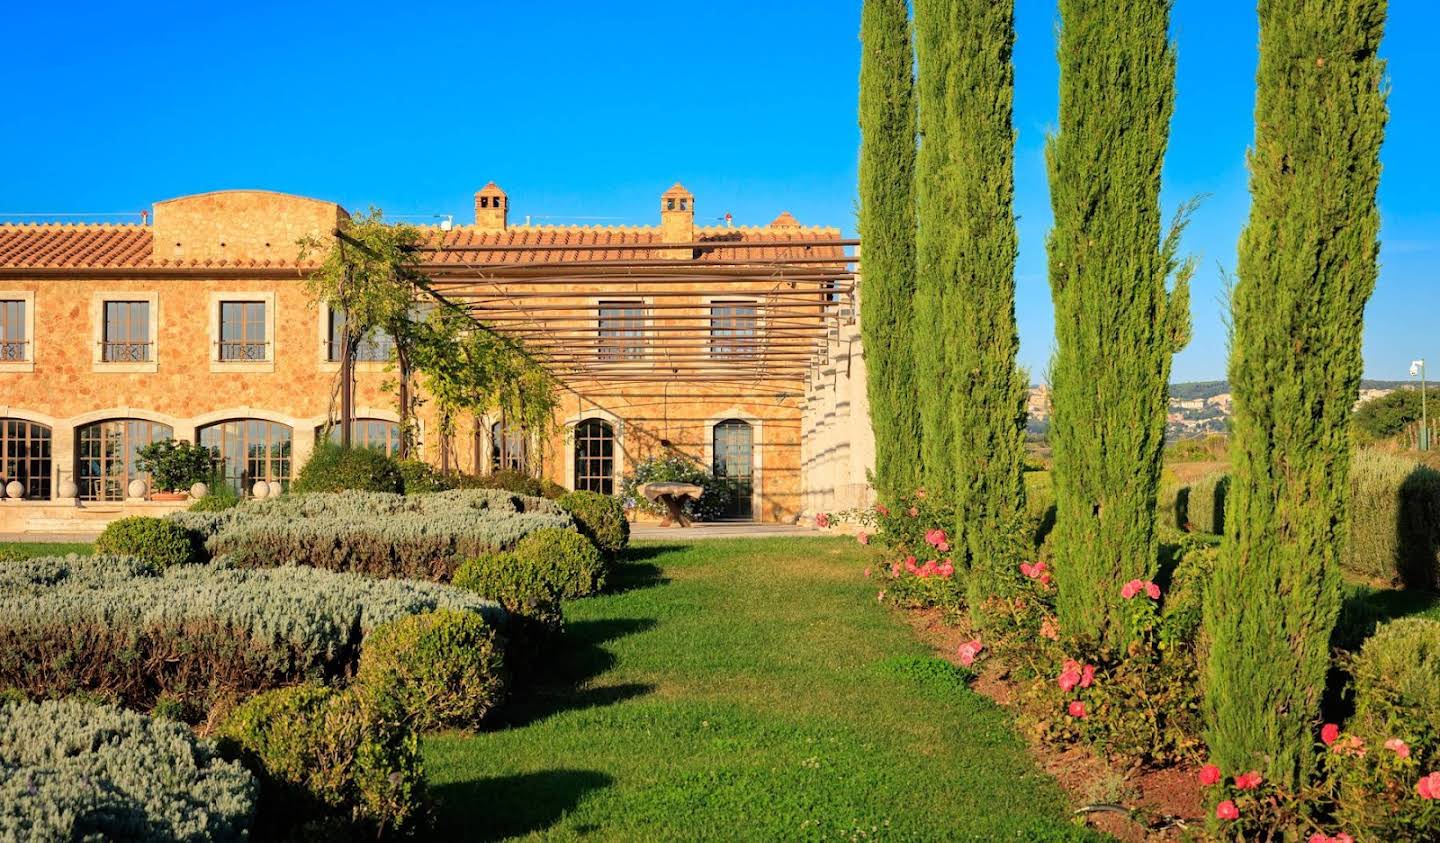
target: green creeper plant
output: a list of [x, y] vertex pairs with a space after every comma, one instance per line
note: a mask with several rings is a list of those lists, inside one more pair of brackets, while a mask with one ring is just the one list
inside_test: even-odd
[[1361, 338], [1364, 307], [1377, 279], [1379, 151], [1386, 121], [1383, 62], [1376, 56], [1386, 17], [1386, 0], [1261, 0], [1255, 143], [1250, 154], [1252, 208], [1239, 245], [1238, 279], [1231, 294], [1232, 337], [1229, 375], [1234, 401], [1231, 484], [1227, 501], [1226, 536], [1213, 586], [1206, 596], [1205, 626], [1211, 643], [1206, 674], [1207, 738], [1215, 761], [1225, 770], [1257, 769], [1280, 788], [1295, 788], [1315, 769], [1314, 726], [1329, 664], [1329, 641], [1341, 604], [1340, 558], [1349, 528], [1346, 496], [1352, 449], [1350, 419], [1362, 372]]
[[927, 377], [923, 391], [943, 394], [937, 425], [946, 429], [947, 453], [927, 450], [927, 489], [952, 492], [957, 556], [969, 563], [971, 599], [982, 599], [998, 590], [1001, 578], [1018, 564], [1011, 536], [1024, 509], [1023, 466], [1027, 377], [1016, 365], [1019, 343], [1015, 314], [1015, 268], [1017, 238], [1013, 206], [1014, 185], [1013, 70], [1014, 4], [1003, 0], [919, 0], [914, 11], [921, 49], [921, 116], [926, 129], [920, 171], [923, 200], [919, 225], [925, 282], [938, 301], [937, 337], [925, 332], [930, 348], [922, 354], [944, 366], [938, 381]]
[[1187, 206], [1163, 235], [1158, 194], [1174, 99], [1175, 52], [1168, 36], [1170, 0], [1060, 0], [1060, 128], [1048, 142], [1047, 157], [1055, 222], [1048, 244], [1057, 344], [1052, 363], [1053, 415], [1051, 426], [1057, 518], [1054, 534], [1059, 617], [1065, 634], [1103, 648], [1120, 648], [1128, 640], [1121, 586], [1131, 579], [1151, 580], [1157, 566], [1156, 510], [1171, 359], [1189, 338], [1188, 285], [1194, 262], [1177, 257]]
[[867, 386], [876, 446], [874, 483], [881, 498], [888, 501], [915, 488], [921, 477], [921, 428], [913, 340], [913, 300], [916, 291], [915, 260], [916, 216], [914, 186], [916, 149], [916, 121], [913, 72], [914, 60], [906, 0], [865, 0], [862, 13], [861, 33], [862, 49], [859, 103], [861, 138], [859, 180], [859, 228], [864, 248], [864, 284], [860, 302], [862, 335], [867, 363]]

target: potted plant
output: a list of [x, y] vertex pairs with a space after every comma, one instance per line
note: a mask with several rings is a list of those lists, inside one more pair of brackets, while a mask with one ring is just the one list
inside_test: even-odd
[[167, 501], [179, 501], [187, 499], [189, 489], [196, 483], [205, 481], [211, 477], [213, 470], [211, 455], [208, 448], [181, 440], [167, 439], [155, 442], [138, 449], [136, 466], [142, 471], [149, 473], [155, 491], [152, 495], [152, 500]]

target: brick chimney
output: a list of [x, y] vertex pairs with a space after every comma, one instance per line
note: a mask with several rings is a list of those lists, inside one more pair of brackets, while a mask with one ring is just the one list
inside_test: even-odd
[[[695, 239], [694, 222], [694, 195], [678, 182], [661, 196], [661, 237], [663, 242], [672, 243], [690, 243]], [[665, 250], [664, 258], [689, 259], [693, 257], [693, 250]]]
[[502, 232], [507, 229], [508, 217], [508, 196], [492, 181], [475, 194], [475, 228], [482, 232]]

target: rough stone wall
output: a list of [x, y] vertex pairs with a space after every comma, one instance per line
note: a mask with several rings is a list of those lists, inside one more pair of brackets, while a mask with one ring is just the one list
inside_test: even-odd
[[336, 228], [344, 212], [336, 203], [267, 191], [238, 190], [206, 193], [157, 202], [154, 206], [153, 255], [156, 260], [211, 263], [221, 261], [235, 262], [263, 261], [293, 263], [298, 253], [297, 241], [306, 236], [327, 235]]

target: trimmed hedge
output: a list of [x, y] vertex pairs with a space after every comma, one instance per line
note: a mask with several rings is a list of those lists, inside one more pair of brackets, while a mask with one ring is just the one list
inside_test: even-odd
[[493, 628], [474, 612], [443, 609], [402, 618], [377, 628], [364, 642], [355, 684], [383, 710], [395, 712], [418, 729], [474, 726], [505, 697], [505, 679], [501, 644]]
[[75, 701], [0, 704], [0, 839], [34, 841], [122, 840], [127, 841], [244, 841], [255, 814], [256, 781], [241, 765], [219, 758], [210, 742], [195, 739], [185, 726], [108, 706], [90, 705]]
[[558, 500], [559, 505], [573, 517], [581, 533], [591, 540], [604, 554], [614, 557], [629, 544], [630, 526], [621, 503], [617, 498], [595, 492], [582, 490], [568, 493]]
[[546, 479], [537, 478], [521, 472], [510, 470], [501, 470], [490, 474], [471, 478], [469, 482], [473, 483], [475, 487], [507, 491], [520, 495], [556, 499], [566, 494], [566, 489]]
[[562, 598], [576, 598], [593, 594], [603, 589], [608, 577], [608, 566], [598, 549], [585, 537], [571, 530], [551, 528], [545, 528], [533, 532], [515, 545], [514, 554], [523, 562], [540, 565], [559, 589]]
[[110, 522], [96, 540], [95, 547], [97, 553], [121, 556], [132, 556], [154, 564], [162, 568], [194, 562], [200, 557], [200, 548], [195, 536], [184, 527], [163, 519], [143, 516], [130, 516]]
[[[1409, 617], [1384, 625], [1366, 643], [1351, 665], [1354, 682], [1355, 715], [1346, 727], [1346, 738], [1357, 737], [1370, 748], [1368, 753], [1329, 753], [1326, 761], [1335, 784], [1337, 816], [1343, 827], [1363, 840], [1440, 840], [1440, 813], [1413, 792], [1419, 776], [1432, 772], [1440, 761], [1440, 643], [1440, 621]], [[1404, 740], [1413, 761], [1403, 761], [1383, 745], [1390, 739]]]
[[399, 493], [404, 490], [404, 479], [394, 460], [380, 450], [369, 448], [347, 448], [331, 443], [319, 443], [291, 485], [291, 492], [299, 494], [350, 490]]
[[193, 712], [203, 712], [218, 701], [304, 679], [350, 674], [356, 664], [362, 639], [376, 627], [401, 617], [442, 608], [473, 611], [495, 626], [504, 624], [504, 611], [498, 604], [461, 589], [430, 583], [372, 579], [302, 567], [249, 570], [218, 566], [179, 566], [165, 570], [129, 557], [72, 557], [32, 559], [0, 567], [0, 687], [13, 686], [37, 698], [86, 691], [148, 710], [163, 694], [177, 698]]
[[517, 640], [527, 645], [537, 644], [562, 631], [561, 588], [551, 579], [547, 566], [532, 559], [522, 559], [512, 552], [497, 552], [465, 561], [456, 572], [451, 583], [456, 587], [467, 589], [481, 596], [499, 601], [508, 614], [507, 632], [513, 644]]
[[[1351, 522], [1348, 541], [1341, 558], [1342, 567], [1349, 573], [1369, 580], [1429, 589], [1440, 588], [1440, 472], [1404, 457], [1376, 450], [1357, 450], [1351, 464], [1348, 502]], [[1177, 504], [1183, 526], [1187, 521], [1191, 530], [1204, 533], [1223, 533], [1230, 476], [1216, 473], [1180, 491]]]
[[236, 708], [217, 729], [222, 751], [241, 759], [260, 778], [261, 808], [257, 821], [257, 840], [288, 839], [349, 838], [334, 828], [333, 816], [338, 813], [367, 838], [411, 830], [423, 821], [426, 799], [417, 734], [402, 723], [386, 717], [356, 689], [340, 690], [314, 683], [265, 692], [249, 699]]

